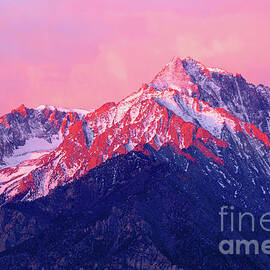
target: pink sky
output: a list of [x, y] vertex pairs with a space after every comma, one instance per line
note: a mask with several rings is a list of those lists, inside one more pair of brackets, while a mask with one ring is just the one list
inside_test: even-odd
[[87, 109], [95, 108], [108, 101], [118, 101], [140, 87], [143, 82], [149, 82], [160, 69], [174, 56], [184, 57], [189, 56], [198, 60], [208, 67], [215, 66], [236, 73], [240, 73], [250, 82], [257, 84], [261, 83], [270, 86], [270, 37], [269, 33], [270, 21], [270, 0], [136, 0], [46, 0], [2, 0], [0, 4], [0, 31], [1, 35], [0, 50], [0, 114], [4, 114], [23, 103], [29, 107], [36, 107], [41, 104]]

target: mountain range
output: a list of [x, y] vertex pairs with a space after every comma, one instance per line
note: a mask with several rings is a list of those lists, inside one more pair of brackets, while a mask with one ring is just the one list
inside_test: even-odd
[[208, 68], [192, 58], [183, 58], [174, 57], [154, 78], [151, 82], [143, 84], [138, 90], [117, 103], [109, 102], [97, 109], [88, 111], [58, 108], [44, 105], [31, 110], [23, 105], [0, 118], [0, 252], [0, 269], [206, 269], [268, 269], [270, 262], [267, 255], [230, 256], [221, 254], [218, 249], [219, 240], [232, 238], [248, 239], [252, 237], [267, 239], [267, 233], [238, 232], [220, 231], [219, 210], [223, 205], [232, 206], [239, 212], [252, 212], [257, 218], [270, 209], [269, 193], [270, 189], [270, 87], [248, 83], [240, 74], [233, 74], [218, 68]]

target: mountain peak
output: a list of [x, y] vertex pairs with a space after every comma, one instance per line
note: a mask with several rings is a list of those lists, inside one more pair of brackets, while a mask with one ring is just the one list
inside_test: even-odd
[[[175, 89], [190, 96], [198, 96], [199, 92], [197, 86], [198, 80], [213, 80], [213, 73], [217, 73], [219, 74], [233, 76], [232, 73], [220, 68], [212, 67], [208, 67], [203, 64], [197, 60], [191, 57], [182, 58], [175, 55], [171, 60], [155, 77], [151, 82], [150, 85], [159, 90], [169, 89], [170, 88]], [[237, 73], [236, 76], [240, 76]], [[196, 78], [196, 81], [193, 80]]]
[[16, 109], [14, 109], [10, 112], [13, 113], [17, 112], [23, 116], [26, 116], [27, 114], [27, 109], [24, 104], [22, 104]]
[[151, 82], [151, 85], [161, 90], [162, 89], [167, 89], [171, 88], [179, 90], [181, 89], [184, 90], [190, 90], [193, 92], [198, 90], [194, 89], [194, 85], [191, 78], [187, 73], [183, 65], [183, 61], [181, 58], [177, 57], [173, 57], [171, 61], [159, 72]]
[[180, 62], [182, 62], [183, 59], [182, 58], [178, 56], [174, 56], [171, 60], [167, 65], [175, 65]]

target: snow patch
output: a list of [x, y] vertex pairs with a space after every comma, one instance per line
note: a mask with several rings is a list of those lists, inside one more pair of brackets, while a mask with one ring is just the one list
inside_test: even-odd
[[61, 137], [60, 139], [57, 135], [52, 137], [51, 143], [46, 140], [42, 138], [32, 138], [26, 141], [25, 145], [21, 146], [17, 149], [15, 149], [11, 157], [6, 157], [2, 160], [7, 164], [1, 167], [0, 165], [0, 169], [6, 168], [7, 167], [11, 167], [19, 165], [22, 161], [28, 160], [35, 159], [55, 149], [59, 146], [63, 139]]

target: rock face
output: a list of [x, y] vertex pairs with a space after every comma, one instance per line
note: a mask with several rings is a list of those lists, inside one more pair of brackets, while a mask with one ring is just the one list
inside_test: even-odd
[[[224, 239], [250, 239], [265, 240], [269, 238], [264, 231], [249, 232], [247, 223], [243, 232], [220, 231], [219, 211], [223, 205], [234, 206], [236, 213], [251, 212], [257, 220], [270, 209], [269, 193], [270, 189], [269, 87], [249, 85], [240, 75], [234, 75], [220, 69], [207, 68], [193, 59], [174, 58], [152, 81], [118, 103], [107, 103], [97, 110], [83, 115], [52, 110], [46, 118], [45, 107], [35, 111], [23, 107], [12, 113], [18, 118], [13, 125], [9, 114], [3, 117], [0, 125], [6, 133], [22, 129], [21, 136], [38, 138], [37, 132], [49, 141], [56, 135], [63, 138], [59, 145], [43, 154], [9, 167], [0, 170], [0, 250], [0, 269], [73, 269], [243, 269], [267, 269], [270, 264], [269, 258], [263, 254], [252, 256], [223, 256], [218, 249], [218, 243]], [[26, 142], [17, 143], [14, 135], [9, 143], [12, 151], [2, 156], [3, 163], [8, 155], [14, 155], [14, 149]], [[46, 119], [37, 121], [38, 128], [33, 128], [30, 120], [32, 115]], [[51, 127], [45, 131], [43, 124]]]
[[246, 81], [240, 74], [235, 75], [222, 72], [215, 72], [209, 71], [208, 77], [193, 59], [188, 59], [183, 62], [185, 69], [192, 79], [198, 86], [199, 90], [199, 98], [208, 102], [210, 106], [215, 107], [224, 108], [229, 112], [240, 120], [253, 124], [263, 132], [269, 134], [270, 118], [269, 112], [270, 106], [270, 88], [262, 85], [256, 86]]

